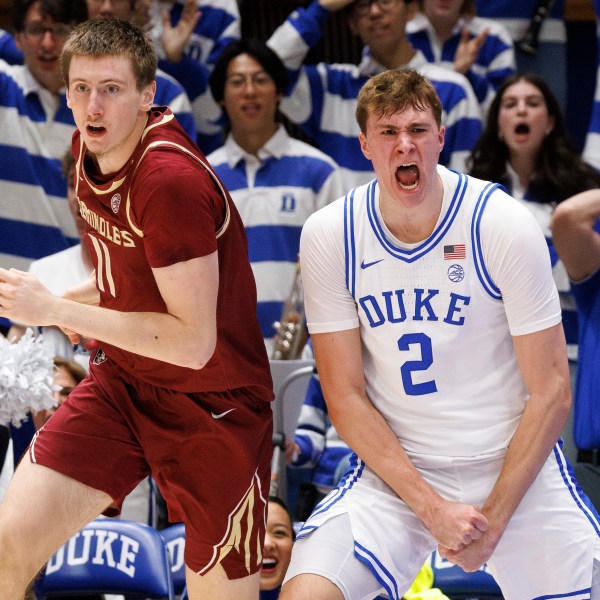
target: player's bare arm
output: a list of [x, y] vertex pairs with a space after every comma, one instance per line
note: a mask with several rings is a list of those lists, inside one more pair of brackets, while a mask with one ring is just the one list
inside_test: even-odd
[[594, 273], [600, 268], [600, 235], [594, 230], [594, 226], [600, 215], [600, 190], [592, 189], [576, 195], [558, 205], [553, 213], [552, 226], [553, 240], [557, 251], [566, 268], [570, 278], [574, 281], [580, 281]]
[[417, 515], [440, 544], [457, 549], [479, 539], [487, 528], [487, 520], [475, 505], [447, 501], [431, 488], [414, 466], [387, 422], [368, 399], [365, 388], [359, 330], [354, 329], [332, 333], [313, 334], [312, 339], [321, 382], [326, 399], [331, 420], [343, 439], [403, 500]]
[[[96, 286], [96, 275], [94, 270], [87, 279], [79, 284], [70, 288], [63, 294], [63, 298], [84, 304], [98, 306], [100, 301], [100, 294]], [[86, 342], [80, 334], [65, 327], [60, 328], [73, 344], [86, 344]]]
[[568, 416], [571, 400], [565, 339], [562, 323], [544, 330], [513, 338], [518, 363], [530, 395], [526, 408], [509, 446], [500, 474], [482, 510], [488, 521], [489, 528], [480, 539], [462, 550], [454, 551], [440, 548], [440, 554], [467, 571], [475, 571], [489, 559], [521, 500], [536, 477], [562, 432]]
[[216, 305], [218, 286], [218, 259], [215, 251], [213, 254], [153, 270], [158, 287], [167, 309], [167, 313], [149, 313], [121, 312], [54, 296], [32, 276], [24, 272], [0, 269], [0, 315], [24, 323], [35, 323], [41, 325], [56, 325], [88, 338], [97, 339], [141, 355], [178, 365], [196, 369], [201, 369], [213, 354], [216, 341]]
[[63, 295], [64, 298], [83, 304], [95, 305], [99, 305], [100, 299], [100, 294], [96, 286], [96, 275], [94, 270], [89, 277], [84, 281], [79, 284], [68, 289]]

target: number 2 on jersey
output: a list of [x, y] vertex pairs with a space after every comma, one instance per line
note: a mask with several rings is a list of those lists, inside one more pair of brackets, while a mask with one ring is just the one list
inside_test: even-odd
[[422, 333], [411, 333], [402, 335], [398, 340], [398, 347], [400, 351], [409, 351], [411, 345], [419, 345], [421, 360], [408, 360], [404, 362], [400, 369], [404, 390], [407, 395], [422, 395], [437, 392], [437, 387], [434, 380], [418, 383], [413, 383], [413, 373], [417, 371], [426, 371], [431, 365], [433, 361], [433, 356], [431, 340], [428, 336]]

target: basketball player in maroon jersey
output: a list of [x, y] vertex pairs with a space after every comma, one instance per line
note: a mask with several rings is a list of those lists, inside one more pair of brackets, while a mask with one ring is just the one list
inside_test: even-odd
[[34, 277], [21, 271], [0, 269], [0, 315], [19, 322], [61, 326], [75, 341], [80, 336], [94, 340], [89, 374], [35, 437], [14, 478], [0, 511], [0, 576], [3, 600], [20, 600], [29, 581], [66, 539], [99, 514], [117, 515], [122, 499], [151, 472], [167, 502], [170, 520], [185, 522], [187, 579], [189, 598], [257, 598], [272, 445], [272, 388], [267, 357], [256, 316], [256, 289], [248, 260], [244, 228], [232, 201], [193, 142], [184, 133], [167, 107], [153, 107], [156, 58], [150, 40], [137, 28], [118, 20], [91, 20], [76, 28], [66, 43], [61, 60], [70, 105], [78, 128], [73, 138], [77, 195], [95, 268], [94, 278], [61, 297], [52, 296]]

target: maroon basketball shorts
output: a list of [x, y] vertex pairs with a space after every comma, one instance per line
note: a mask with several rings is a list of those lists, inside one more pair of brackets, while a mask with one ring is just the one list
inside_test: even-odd
[[257, 571], [261, 565], [272, 450], [272, 410], [268, 401], [257, 397], [246, 388], [222, 392], [182, 393], [135, 380], [107, 359], [99, 365], [92, 365], [90, 373], [34, 438], [30, 447], [31, 461], [53, 469], [110, 495], [114, 501], [105, 514], [118, 515], [124, 497], [151, 472], [167, 504], [170, 521], [185, 523], [186, 535], [185, 557], [187, 566], [201, 575], [220, 562], [230, 579], [243, 577]]

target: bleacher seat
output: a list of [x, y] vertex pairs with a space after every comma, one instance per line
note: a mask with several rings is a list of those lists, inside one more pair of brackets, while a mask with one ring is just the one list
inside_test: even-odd
[[87, 525], [64, 544], [49, 560], [42, 576], [36, 585], [36, 595], [41, 600], [46, 600], [58, 595], [113, 594], [136, 595], [140, 597], [174, 600], [171, 566], [165, 542], [157, 530], [144, 524], [124, 520], [99, 518]]
[[502, 600], [502, 593], [498, 585], [485, 565], [477, 571], [469, 573], [465, 572], [459, 567], [442, 558], [435, 550], [431, 556], [431, 564], [434, 575], [434, 587], [439, 589], [452, 600]]
[[175, 594], [178, 596], [182, 594], [185, 587], [185, 563], [184, 559], [185, 537], [185, 528], [183, 523], [180, 523], [171, 525], [160, 531], [161, 536], [165, 540], [171, 563], [171, 573], [173, 584]]

